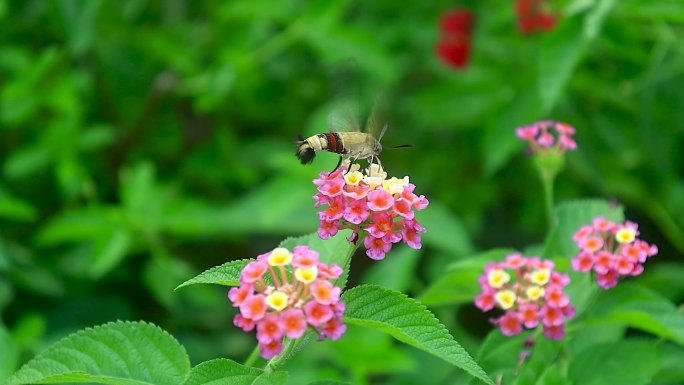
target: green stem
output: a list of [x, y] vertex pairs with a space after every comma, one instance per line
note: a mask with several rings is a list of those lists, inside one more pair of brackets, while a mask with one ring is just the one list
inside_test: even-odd
[[245, 361], [243, 365], [246, 366], [254, 366], [255, 363], [259, 356], [259, 352], [258, 345], [257, 345]]
[[555, 174], [553, 174], [542, 171], [541, 179], [542, 180], [545, 208], [546, 215], [549, 232], [552, 230], [555, 225], [554, 210], [554, 188]]

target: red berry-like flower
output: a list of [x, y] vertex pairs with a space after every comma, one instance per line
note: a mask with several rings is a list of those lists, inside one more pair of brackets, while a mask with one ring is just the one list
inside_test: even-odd
[[554, 270], [553, 262], [534, 257], [526, 258], [517, 253], [507, 256], [504, 262], [488, 264], [479, 280], [482, 291], [475, 299], [475, 306], [486, 312], [496, 308], [505, 312], [500, 317], [492, 319], [492, 323], [500, 328], [503, 334], [509, 336], [517, 335], [524, 329], [534, 329], [541, 324], [546, 337], [550, 339], [561, 339], [564, 334], [564, 321], [574, 316], [574, 308], [563, 291], [564, 287], [569, 283], [569, 277]]
[[408, 176], [401, 179], [395, 177], [389, 178], [379, 165], [372, 163], [361, 173], [359, 165], [355, 164], [350, 168], [346, 162], [332, 173], [323, 173], [312, 182], [318, 186], [318, 193], [314, 196], [316, 207], [323, 206], [323, 211], [319, 212], [320, 226], [317, 232], [320, 238], [327, 239], [335, 234], [341, 229], [352, 229], [354, 233], [350, 241], [356, 242], [360, 231], [368, 232], [364, 242], [366, 253], [371, 259], [382, 260], [395, 243], [403, 241], [410, 247], [417, 249], [422, 248], [420, 233], [426, 231], [415, 218], [415, 212], [424, 209], [429, 203], [425, 197], [414, 193], [415, 186], [409, 182]]
[[292, 252], [284, 248], [277, 248], [268, 253], [260, 255], [256, 260], [247, 264], [241, 273], [240, 286], [229, 289], [228, 296], [234, 306], [239, 308], [239, 312], [234, 319], [234, 324], [248, 332], [255, 329], [260, 354], [264, 359], [269, 359], [281, 353], [283, 336], [294, 339], [301, 337], [310, 325], [322, 338], [339, 339], [346, 329], [341, 317], [345, 307], [340, 298], [340, 288], [333, 285], [329, 280], [339, 278], [343, 271], [339, 266], [325, 264], [318, 261], [319, 254], [305, 246], [296, 246]]
[[466, 67], [469, 62], [471, 53], [472, 30], [474, 25], [474, 15], [468, 9], [456, 9], [443, 14], [440, 23], [440, 29], [441, 35], [436, 46], [436, 52], [439, 58], [443, 60], [446, 64], [458, 69]]
[[583, 226], [574, 234], [573, 239], [578, 246], [580, 250], [577, 256], [571, 260], [573, 270], [583, 272], [592, 272], [596, 274], [597, 284], [605, 289], [609, 289], [617, 285], [620, 276], [633, 276], [640, 275], [643, 271], [646, 260], [658, 253], [657, 247], [637, 238], [638, 234], [638, 224], [628, 221], [622, 224], [618, 224], [607, 220], [602, 217], [596, 217], [592, 224]]
[[557, 20], [557, 16], [549, 12], [547, 4], [545, 0], [517, 0], [514, 7], [518, 17], [518, 26], [521, 32], [525, 34], [529, 34], [540, 31], [551, 30], [555, 28]]

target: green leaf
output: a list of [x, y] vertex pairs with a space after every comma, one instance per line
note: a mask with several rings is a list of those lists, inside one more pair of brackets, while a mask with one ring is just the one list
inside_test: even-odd
[[557, 102], [574, 70], [584, 53], [588, 42], [582, 34], [582, 24], [580, 18], [570, 18], [559, 26], [557, 30], [547, 36], [541, 46], [541, 51], [538, 64], [539, 68], [538, 90], [542, 103], [542, 113], [548, 115]]
[[464, 259], [449, 266], [449, 270], [445, 272], [435, 281], [423, 291], [420, 302], [428, 306], [436, 306], [469, 302], [473, 301], [475, 297], [480, 291], [480, 287], [478, 283], [478, 277], [482, 275], [486, 264], [492, 261], [500, 261], [507, 255], [516, 251], [512, 249], [495, 249], [477, 255], [471, 258]]
[[579, 17], [568, 17], [554, 32], [549, 34], [543, 42], [538, 64], [539, 68], [538, 91], [542, 101], [542, 114], [549, 114], [558, 101], [575, 68], [584, 54], [589, 44], [596, 37], [605, 18], [615, 4], [616, 0], [600, 0], [595, 2], [593, 7], [582, 21]]
[[437, 248], [446, 252], [452, 253], [456, 256], [464, 256], [473, 252], [473, 247], [468, 233], [461, 221], [454, 215], [450, 213], [450, 209], [445, 206], [435, 201], [431, 201], [429, 206], [426, 210], [419, 212], [417, 216], [422, 225], [426, 228], [426, 232], [422, 235], [424, 244]]
[[270, 385], [283, 385], [287, 379], [287, 372], [266, 372], [260, 369], [244, 366], [228, 359], [217, 359], [204, 362], [192, 368], [183, 385]]
[[10, 195], [0, 189], [0, 218], [5, 218], [20, 221], [30, 222], [36, 219], [36, 210], [31, 204], [24, 200]]
[[318, 381], [310, 382], [309, 385], [352, 385], [351, 383], [333, 380], [320, 380]]
[[672, 343], [664, 342], [657, 345], [661, 362], [660, 371], [655, 378], [662, 383], [674, 384], [676, 383], [680, 384], [684, 383], [684, 365], [681, 364], [684, 362], [684, 347]]
[[635, 284], [621, 283], [616, 287], [606, 292], [601, 295], [592, 309], [587, 310], [587, 323], [606, 322], [615, 322], [648, 332], [684, 345], [684, 314], [673, 304], [656, 293]]
[[184, 282], [176, 287], [176, 290], [183, 287], [195, 284], [215, 284], [227, 286], [238, 286], [239, 284], [240, 273], [249, 262], [253, 261], [253, 259], [244, 259], [242, 260], [230, 261], [219, 266], [215, 266]]
[[591, 385], [617, 384], [626, 385], [635, 385], [648, 384], [659, 369], [658, 353], [654, 342], [634, 340], [624, 340], [616, 342], [596, 344], [573, 356], [568, 368], [568, 377], [574, 384]]
[[569, 258], [574, 256], [578, 251], [576, 244], [572, 241], [572, 236], [581, 226], [590, 224], [595, 217], [602, 216], [609, 220], [620, 222], [624, 220], [623, 210], [621, 206], [612, 205], [609, 201], [594, 199], [588, 199], [565, 202], [559, 205], [555, 209], [555, 215], [556, 223], [554, 228], [546, 241], [543, 255], [545, 258], [564, 257]]
[[396, 251], [392, 251], [391, 255], [380, 263], [373, 263], [371, 267], [365, 272], [362, 279], [362, 283], [373, 284], [384, 287], [391, 290], [402, 291], [408, 291], [415, 282], [415, 276], [416, 266], [421, 255], [421, 251], [406, 247], [401, 247]]
[[0, 349], [0, 383], [11, 375], [15, 371], [17, 366], [19, 363], [19, 350], [17, 345], [2, 323], [0, 323], [0, 345], [3, 349]]
[[170, 335], [156, 326], [145, 322], [127, 322], [119, 321], [79, 331], [64, 338], [51, 346], [26, 364], [8, 380], [7, 385], [60, 383], [69, 382], [91, 382], [104, 384], [121, 385], [163, 384], [168, 385], [181, 384], [190, 369], [190, 363], [184, 348]]
[[433, 355], [463, 370], [487, 384], [495, 384], [472, 358], [453, 338], [437, 318], [421, 304], [401, 293], [388, 290], [378, 286], [370, 285], [363, 285], [350, 289], [341, 296], [346, 304], [345, 323], [371, 328], [389, 334], [401, 341]]

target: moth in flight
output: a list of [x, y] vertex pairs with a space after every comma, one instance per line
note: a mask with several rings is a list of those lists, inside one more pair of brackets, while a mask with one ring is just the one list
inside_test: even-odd
[[[359, 97], [352, 81], [346, 76], [342, 76], [337, 88], [336, 93], [332, 98], [331, 106], [328, 115], [328, 132], [313, 135], [305, 139], [300, 136], [296, 142], [297, 147], [296, 155], [303, 165], [313, 162], [317, 151], [327, 151], [341, 155], [335, 170], [339, 167], [344, 157], [350, 159], [350, 167], [353, 162], [361, 159], [381, 165], [379, 156], [382, 151], [382, 146], [380, 142], [388, 127], [385, 123], [379, 133], [378, 131], [381, 124], [380, 117], [383, 106], [382, 98], [378, 98], [369, 116], [365, 126], [361, 126], [359, 116]], [[400, 145], [392, 148], [409, 147], [411, 145]]]

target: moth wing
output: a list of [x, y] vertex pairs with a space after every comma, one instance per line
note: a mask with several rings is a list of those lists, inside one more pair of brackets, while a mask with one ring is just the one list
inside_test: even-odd
[[360, 116], [360, 98], [358, 68], [356, 61], [352, 59], [348, 59], [336, 65], [331, 71], [330, 90], [328, 117], [328, 130], [332, 132], [350, 132], [361, 131]]
[[384, 134], [388, 126], [389, 104], [386, 94], [380, 93], [376, 98], [369, 113], [365, 127], [365, 131], [379, 141]]

